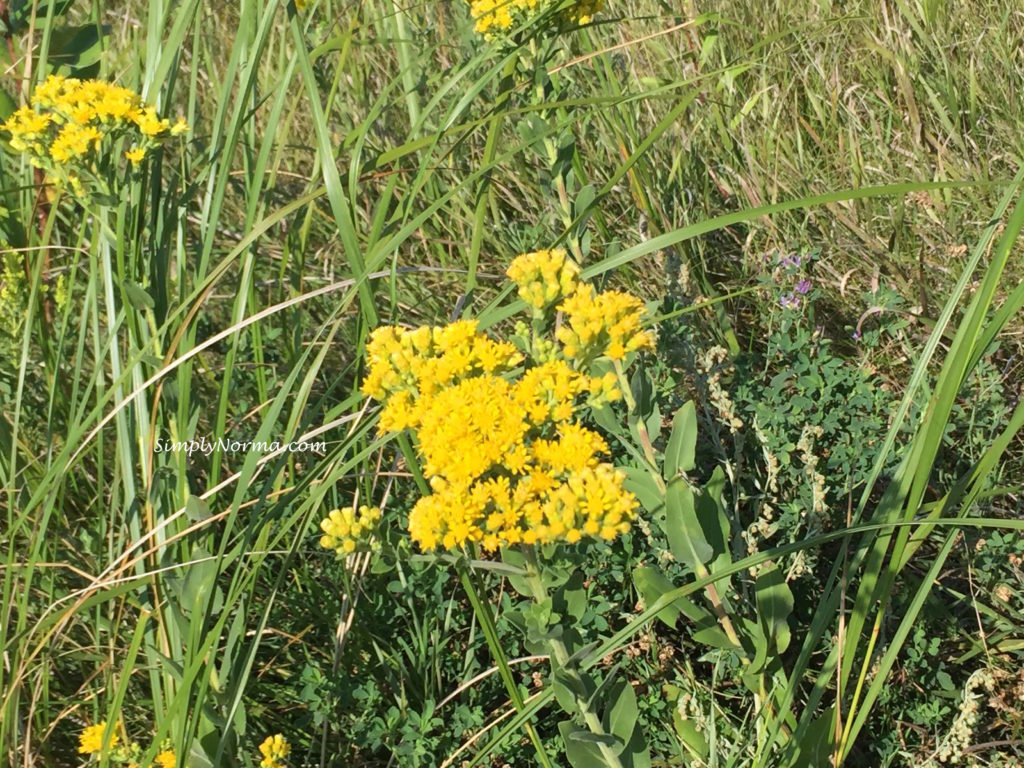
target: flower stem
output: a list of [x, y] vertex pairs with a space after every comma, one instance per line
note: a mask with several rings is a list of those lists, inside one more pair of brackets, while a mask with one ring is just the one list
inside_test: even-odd
[[[513, 677], [499, 640], [491, 608], [480, 596], [483, 590], [478, 588], [470, 568], [461, 562], [456, 569], [474, 611], [479, 621], [490, 651], [511, 699], [517, 711], [521, 711], [526, 705]], [[535, 749], [540, 765], [544, 768], [553, 768], [550, 760], [536, 730], [531, 722], [527, 721], [524, 725], [527, 734]]]
[[[561, 639], [549, 637], [544, 639], [550, 650], [550, 656], [567, 677], [571, 679], [574, 690], [584, 690], [583, 683], [578, 670], [570, 661], [570, 655]], [[527, 579], [533, 600], [539, 604], [548, 599], [548, 593], [541, 576], [534, 546], [524, 546], [523, 551], [526, 563]], [[578, 711], [590, 731], [597, 736], [605, 737], [609, 735], [604, 729], [599, 716], [592, 708], [590, 702], [584, 697], [574, 693], [575, 701]], [[608, 768], [623, 768], [623, 764], [616, 753], [607, 744], [598, 742], [597, 746]]]

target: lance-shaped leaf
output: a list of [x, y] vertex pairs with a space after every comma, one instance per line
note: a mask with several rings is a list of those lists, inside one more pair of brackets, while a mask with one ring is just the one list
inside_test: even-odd
[[697, 436], [697, 422], [694, 401], [690, 401], [678, 409], [673, 419], [672, 431], [665, 451], [664, 472], [665, 479], [670, 481], [680, 473], [692, 470], [695, 465], [695, 455]]
[[666, 503], [665, 530], [673, 556], [694, 570], [709, 561], [715, 553], [707, 541], [695, 511], [695, 503], [693, 491], [684, 481], [671, 482], [666, 491]]

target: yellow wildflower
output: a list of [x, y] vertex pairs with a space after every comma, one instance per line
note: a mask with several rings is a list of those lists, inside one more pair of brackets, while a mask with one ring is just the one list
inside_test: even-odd
[[175, 752], [171, 748], [160, 752], [156, 757], [154, 766], [157, 768], [176, 768], [177, 764]]
[[103, 735], [107, 727], [106, 721], [94, 725], [86, 727], [79, 736], [79, 743], [78, 754], [98, 754], [115, 747], [118, 742], [118, 736], [112, 731], [104, 745]]
[[574, 292], [577, 286], [579, 268], [568, 258], [565, 249], [553, 249], [522, 254], [512, 261], [506, 273], [518, 286], [518, 294], [527, 303], [540, 313]]
[[93, 126], [84, 126], [74, 123], [69, 123], [63, 128], [50, 147], [50, 155], [55, 162], [62, 164], [76, 159], [86, 154], [91, 149], [98, 149], [103, 135]]
[[354, 507], [332, 510], [320, 524], [324, 534], [319, 541], [323, 548], [335, 550], [339, 556], [350, 554], [366, 543], [367, 538], [381, 518], [381, 510], [376, 507], [361, 506], [357, 514]]
[[[585, 536], [609, 538], [627, 530], [637, 500], [621, 487], [625, 476], [597, 458], [608, 450], [604, 439], [575, 421], [581, 399], [617, 396], [613, 377], [593, 378], [573, 369], [565, 359], [552, 359], [529, 368], [510, 381], [495, 371], [507, 373], [522, 357], [512, 348], [482, 337], [473, 321], [461, 321], [442, 328], [421, 328], [411, 331], [383, 327], [374, 333], [368, 346], [371, 363], [362, 390], [384, 402], [380, 426], [385, 430], [413, 429], [432, 492], [417, 502], [409, 516], [410, 537], [424, 549], [459, 547], [475, 541], [488, 550], [517, 543], [576, 542]], [[333, 538], [324, 546], [347, 548], [354, 517], [348, 510], [321, 525]]]
[[613, 360], [621, 360], [626, 354], [640, 349], [654, 347], [654, 336], [652, 332], [642, 330], [641, 326], [645, 315], [645, 308], [640, 299], [630, 294], [617, 291], [608, 291], [597, 294], [591, 286], [583, 286], [561, 304], [559, 309], [566, 313], [567, 323], [557, 330], [556, 336], [563, 345], [565, 357], [587, 363], [600, 356], [605, 355]]
[[422, 327], [412, 331], [391, 327], [382, 327], [374, 331], [367, 346], [370, 367], [362, 386], [363, 393], [386, 403], [381, 419], [381, 431], [396, 431], [416, 426], [417, 400], [422, 396], [432, 396], [464, 379], [483, 373], [497, 374], [510, 370], [523, 359], [521, 355], [510, 343], [493, 341], [477, 333], [476, 320], [462, 320], [443, 327]]
[[276, 735], [267, 737], [259, 746], [259, 750], [263, 758], [260, 763], [260, 768], [283, 768], [284, 764], [283, 761], [290, 753], [290, 745], [281, 733]]
[[170, 125], [169, 120], [159, 118], [154, 108], [150, 107], [145, 107], [140, 112], [135, 122], [142, 133], [147, 136], [154, 137], [170, 130]]
[[108, 82], [51, 75], [32, 94], [29, 104], [17, 109], [0, 127], [9, 134], [12, 148], [27, 155], [31, 164], [46, 171], [51, 182], [58, 185], [69, 184], [76, 196], [87, 193], [81, 180], [96, 176], [97, 166], [95, 162], [103, 146], [123, 137], [129, 139], [131, 148], [124, 155], [133, 164], [140, 163], [147, 151], [171, 135], [178, 135], [189, 129], [182, 119], [172, 128], [168, 120], [160, 118], [153, 107], [145, 105], [134, 91]]
[[[467, 0], [470, 6], [470, 13], [475, 22], [475, 31], [489, 39], [497, 33], [506, 32], [519, 25], [531, 23], [561, 3], [556, 0]], [[588, 23], [593, 14], [601, 10], [603, 0], [578, 0], [554, 18], [557, 25], [572, 25]]]
[[187, 133], [190, 129], [188, 124], [183, 117], [179, 117], [175, 124], [170, 129], [171, 136], [178, 136]]

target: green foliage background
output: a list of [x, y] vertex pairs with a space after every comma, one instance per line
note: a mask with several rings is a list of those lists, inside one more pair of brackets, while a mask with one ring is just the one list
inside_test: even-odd
[[[613, 546], [557, 553], [573, 581], [558, 586], [590, 669], [620, 667], [656, 765], [825, 765], [837, 751], [849, 765], [932, 765], [967, 723], [962, 765], [1015, 765], [1024, 737], [1019, 703], [1024, 582], [1021, 560], [1020, 186], [1024, 17], [1013, 2], [755, 2], [613, 2], [586, 28], [556, 36], [522, 36], [511, 48], [477, 39], [462, 1], [415, 6], [384, 0], [314, 2], [302, 13], [278, 1], [1, 2], [4, 117], [50, 72], [115, 80], [193, 126], [186, 146], [155, 154], [143, 175], [118, 178], [119, 196], [88, 207], [45, 194], [34, 171], [15, 153], [0, 152], [0, 510], [0, 646], [0, 752], [14, 765], [80, 765], [75, 741], [83, 725], [114, 720], [153, 757], [168, 738], [186, 766], [257, 765], [261, 739], [281, 731], [293, 743], [292, 765], [534, 765], [539, 755], [525, 720], [555, 765], [565, 761], [547, 674], [500, 569], [463, 570], [416, 554], [403, 533], [419, 475], [403, 447], [382, 442], [359, 388], [365, 335], [379, 323], [439, 324], [461, 313], [504, 333], [511, 297], [502, 272], [516, 253], [561, 243], [581, 255], [586, 277], [640, 293], [661, 315], [659, 353], [643, 359], [634, 383], [642, 419], [612, 423], [618, 464], [636, 466], [641, 424], [668, 482], [681, 475], [714, 510], [714, 524], [674, 529], [664, 490], [647, 493], [643, 523]], [[386, 508], [380, 552], [340, 561], [317, 546], [319, 519], [357, 496]], [[325, 453], [158, 452], [156, 441], [206, 438], [327, 441]], [[829, 513], [808, 522], [809, 472], [797, 444], [807, 424], [823, 428], [814, 447]], [[796, 311], [779, 306], [792, 281], [773, 266], [788, 253], [809, 254], [800, 273], [814, 285]], [[749, 649], [724, 644], [705, 587], [717, 590]], [[672, 458], [672, 429], [692, 401], [693, 465]], [[677, 544], [705, 536], [713, 559], [679, 557]], [[470, 604], [465, 578], [487, 599], [493, 627]], [[777, 513], [757, 535], [744, 537], [768, 506]], [[519, 715], [508, 684], [526, 701]]]

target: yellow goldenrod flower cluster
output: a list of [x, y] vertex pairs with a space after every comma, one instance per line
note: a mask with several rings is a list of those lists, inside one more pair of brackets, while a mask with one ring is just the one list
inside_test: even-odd
[[431, 398], [463, 380], [484, 374], [501, 374], [509, 371], [524, 359], [510, 343], [491, 340], [478, 333], [476, 321], [462, 320], [443, 327], [421, 327], [411, 332], [391, 327], [378, 328], [373, 334], [367, 348], [371, 366], [363, 384], [364, 393], [386, 403], [380, 419], [382, 431], [402, 431], [419, 423], [422, 398]]
[[654, 346], [653, 332], [643, 330], [642, 325], [646, 311], [640, 299], [630, 294], [617, 291], [596, 292], [591, 286], [578, 284], [579, 268], [568, 259], [564, 249], [554, 249], [524, 254], [513, 260], [506, 273], [517, 285], [519, 296], [532, 307], [536, 316], [544, 316], [553, 305], [566, 314], [566, 324], [556, 330], [556, 337], [563, 346], [562, 353], [565, 358], [586, 364], [603, 355], [613, 360], [621, 360], [627, 353]]
[[441, 328], [378, 328], [368, 346], [370, 368], [363, 385], [364, 392], [384, 402], [381, 431], [413, 430], [433, 493], [418, 500], [409, 516], [410, 537], [424, 549], [452, 548], [476, 541], [489, 551], [503, 545], [578, 541], [585, 536], [612, 539], [628, 530], [637, 500], [621, 487], [626, 475], [598, 458], [608, 450], [603, 438], [575, 421], [581, 405], [616, 400], [620, 395], [614, 373], [595, 378], [576, 370], [564, 359], [547, 360], [507, 379], [504, 375], [524, 358], [509, 343], [492, 341], [478, 331], [475, 321], [463, 321]]
[[540, 313], [574, 292], [578, 286], [579, 267], [569, 260], [564, 249], [534, 251], [521, 255], [512, 261], [506, 273], [518, 286], [518, 294], [525, 302]]
[[591, 286], [583, 286], [558, 307], [566, 316], [567, 323], [556, 331], [556, 336], [563, 346], [563, 352], [567, 358], [587, 363], [603, 355], [613, 360], [621, 360], [627, 353], [654, 346], [654, 333], [641, 328], [646, 309], [638, 297], [617, 291], [596, 292]]
[[341, 557], [352, 553], [366, 543], [367, 538], [381, 518], [381, 510], [376, 507], [361, 506], [357, 514], [354, 507], [334, 510], [319, 524], [324, 533], [320, 540], [320, 545], [325, 548], [334, 550]]
[[129, 89], [99, 80], [87, 80], [51, 75], [32, 93], [31, 104], [20, 107], [1, 126], [10, 136], [9, 143], [14, 150], [28, 154], [30, 163], [49, 172], [58, 181], [68, 180], [76, 194], [83, 193], [81, 174], [97, 174], [96, 161], [104, 159], [100, 150], [105, 145], [123, 137], [132, 145], [124, 154], [133, 165], [141, 163], [148, 151], [170, 136], [181, 135], [190, 129], [182, 118], [172, 125], [169, 120], [160, 118], [154, 107], [144, 104], [138, 94]]
[[285, 760], [290, 753], [291, 748], [289, 744], [282, 734], [277, 734], [272, 736], [268, 736], [259, 746], [259, 750], [263, 758], [260, 763], [260, 768], [283, 768]]
[[[133, 741], [119, 746], [121, 739], [112, 731], [106, 743], [102, 742], [103, 734], [108, 724], [104, 721], [95, 725], [86, 727], [79, 736], [78, 754], [86, 754], [95, 759], [106, 758], [111, 764], [125, 766], [129, 768], [142, 768], [142, 758], [144, 751], [138, 742]], [[149, 768], [177, 768], [177, 759], [175, 751], [170, 747], [170, 742], [165, 741], [160, 752], [153, 763], [144, 763]]]
[[112, 730], [105, 744], [103, 740], [103, 734], [107, 727], [106, 721], [94, 725], [86, 727], [79, 736], [79, 744], [78, 753], [91, 755], [96, 754], [101, 754], [108, 750], [112, 750], [117, 744], [119, 740], [117, 735]]
[[[497, 33], [506, 32], [514, 27], [530, 23], [559, 4], [558, 0], [467, 0], [470, 6], [470, 13], [475, 22], [475, 31], [489, 39], [494, 37]], [[588, 23], [593, 15], [601, 10], [603, 5], [602, 0], [578, 0], [568, 8], [556, 16], [555, 22], [562, 25], [576, 25]]]

